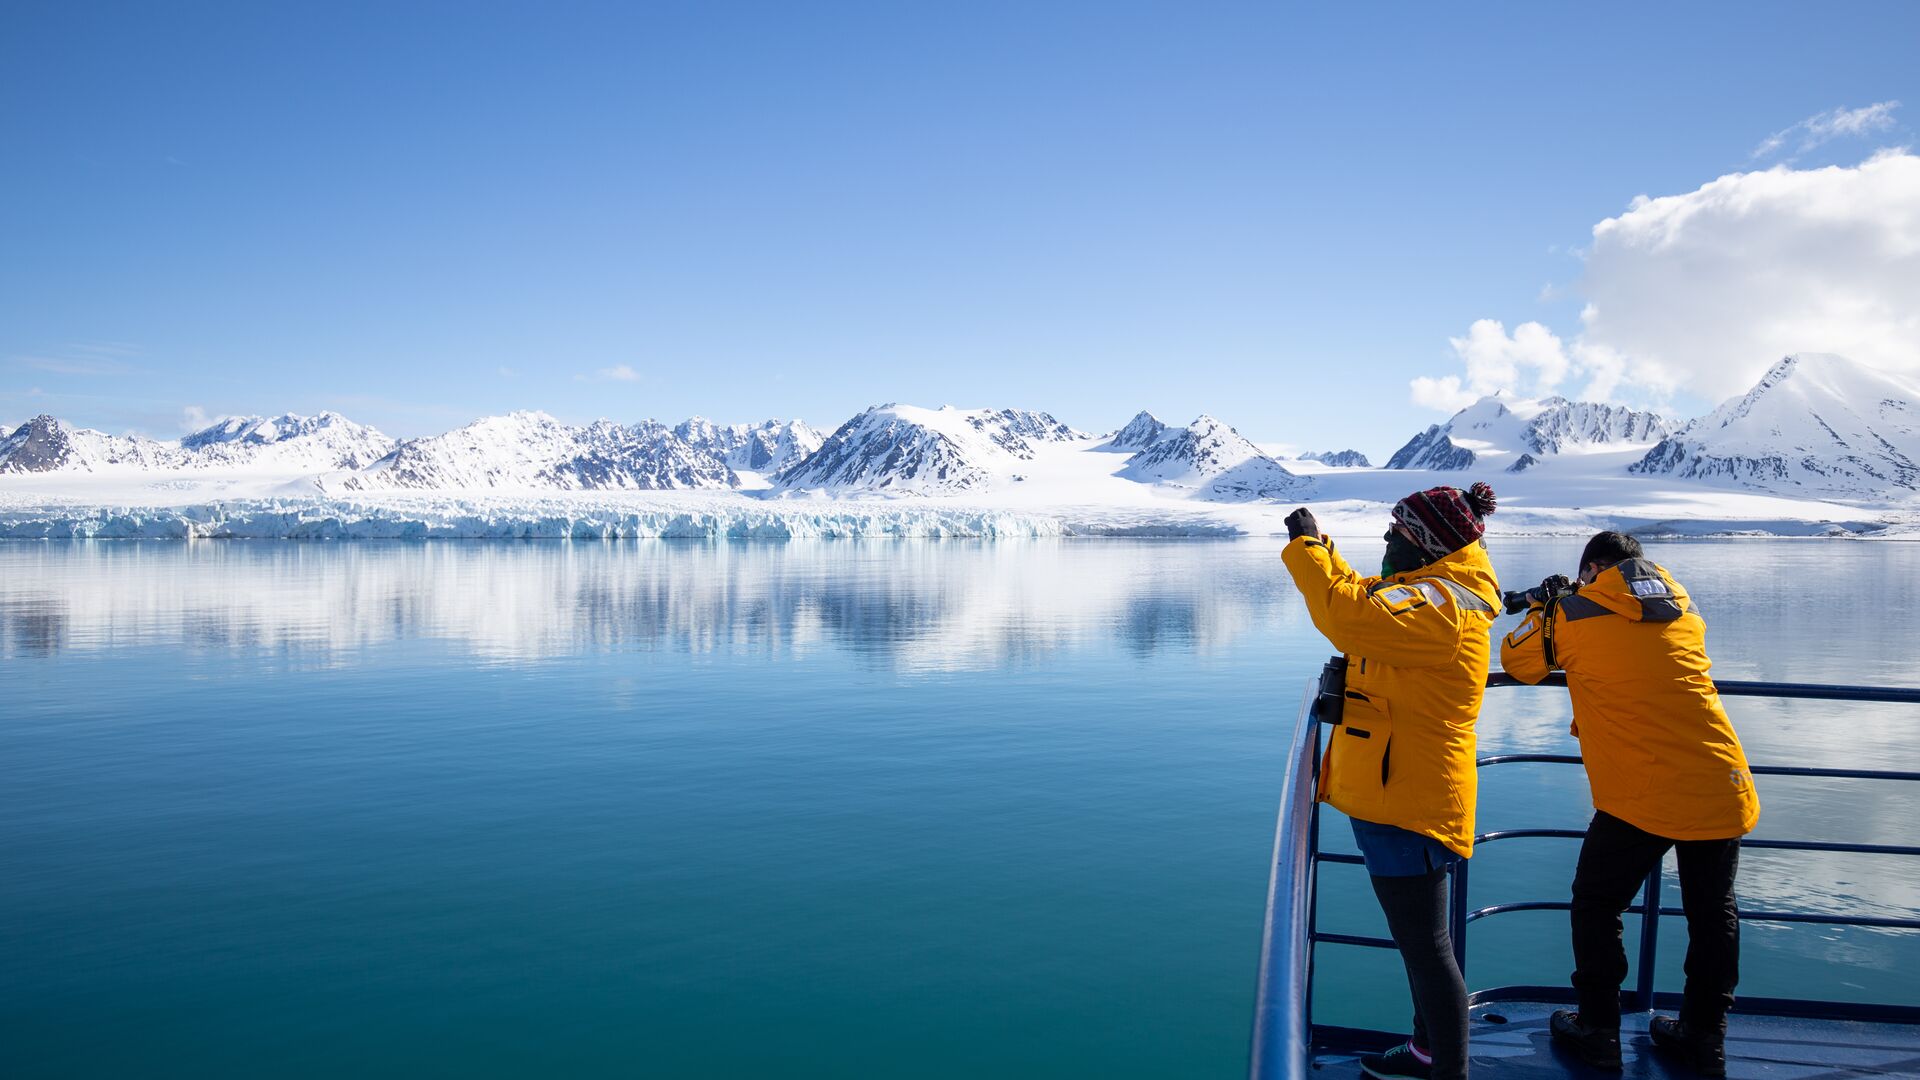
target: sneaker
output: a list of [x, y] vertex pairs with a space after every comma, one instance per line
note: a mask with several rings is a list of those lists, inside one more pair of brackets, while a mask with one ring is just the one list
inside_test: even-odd
[[1358, 1060], [1362, 1070], [1365, 1074], [1378, 1080], [1430, 1080], [1432, 1073], [1432, 1064], [1422, 1062], [1412, 1049], [1411, 1043], [1407, 1041], [1381, 1054], [1363, 1056]]
[[1697, 1074], [1708, 1077], [1725, 1077], [1724, 1035], [1693, 1030], [1683, 1021], [1671, 1017], [1655, 1015], [1648, 1025], [1653, 1046], [1677, 1055]]
[[1582, 1022], [1576, 1011], [1563, 1009], [1553, 1012], [1550, 1019], [1550, 1029], [1553, 1040], [1567, 1048], [1587, 1064], [1597, 1069], [1620, 1071], [1623, 1067], [1618, 1028], [1605, 1028], [1591, 1027]]

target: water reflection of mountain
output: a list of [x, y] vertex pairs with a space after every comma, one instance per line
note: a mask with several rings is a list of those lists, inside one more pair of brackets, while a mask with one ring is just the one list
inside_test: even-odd
[[409, 639], [443, 640], [487, 660], [524, 661], [592, 651], [746, 651], [788, 656], [825, 648], [908, 670], [972, 670], [1022, 663], [1064, 648], [1117, 644], [1137, 654], [1226, 646], [1283, 608], [1296, 618], [1270, 552], [1235, 543], [1205, 546], [1112, 542], [803, 542], [743, 544], [643, 541], [624, 543], [152, 545], [85, 543], [0, 548], [0, 651], [18, 657], [141, 645], [298, 652], [341, 663], [368, 647]]
[[[981, 672], [1045, 664], [1072, 649], [1114, 649], [1137, 660], [1255, 644], [1259, 665], [1311, 674], [1327, 647], [1308, 623], [1269, 542], [1037, 541], [707, 543], [681, 542], [410, 544], [0, 544], [0, 658], [11, 660], [153, 645], [203, 651], [271, 651], [324, 664], [353, 664], [370, 649], [398, 641], [437, 641], [483, 662], [522, 662], [587, 653], [667, 651], [801, 658], [828, 652], [904, 673]], [[1903, 623], [1862, 623], [1859, 612], [1910, 608], [1916, 592], [1912, 552], [1892, 545], [1671, 546], [1663, 555], [1708, 607], [1718, 670], [1737, 678], [1904, 682], [1916, 644]], [[1912, 761], [1912, 721], [1893, 707], [1728, 700], [1753, 762], [1907, 769]], [[1915, 869], [1857, 856], [1755, 852], [1742, 886], [1754, 905], [1821, 910], [1843, 901], [1877, 911], [1907, 908], [1920, 885]], [[1766, 777], [1761, 836], [1870, 841], [1902, 834], [1920, 808], [1920, 794], [1899, 785], [1843, 785]], [[1576, 753], [1565, 691], [1492, 691], [1479, 725], [1482, 750]], [[1483, 826], [1501, 826], [1507, 791], [1529, 791], [1584, 821], [1585, 781], [1576, 768], [1528, 783], [1510, 772], [1487, 777]], [[1568, 543], [1543, 542], [1495, 550], [1504, 571], [1522, 581], [1562, 563]], [[1755, 599], [1754, 580], [1773, 583], [1766, 604]]]

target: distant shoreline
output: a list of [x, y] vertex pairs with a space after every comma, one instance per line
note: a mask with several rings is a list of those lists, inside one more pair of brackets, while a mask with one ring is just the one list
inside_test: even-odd
[[[168, 505], [21, 497], [23, 493], [0, 492], [0, 539], [15, 541], [97, 539], [160, 540], [613, 540], [646, 539], [744, 540], [945, 538], [1003, 540], [1049, 538], [1216, 539], [1285, 536], [1283, 517], [1294, 503], [1214, 504], [1187, 502], [1104, 506], [985, 505], [928, 498], [885, 500], [765, 500], [737, 494], [698, 497], [661, 493], [502, 496], [452, 492], [372, 499], [307, 498], [205, 500]], [[1798, 504], [1847, 516], [1772, 517], [1751, 512], [1758, 507], [1718, 507], [1706, 498], [1685, 513], [1651, 514], [1636, 506], [1608, 510], [1505, 504], [1488, 522], [1489, 538], [1569, 537], [1613, 527], [1655, 539], [1823, 539], [1920, 540], [1920, 511], [1855, 508], [1823, 503]], [[1372, 539], [1391, 504], [1382, 500], [1308, 501], [1333, 536]]]

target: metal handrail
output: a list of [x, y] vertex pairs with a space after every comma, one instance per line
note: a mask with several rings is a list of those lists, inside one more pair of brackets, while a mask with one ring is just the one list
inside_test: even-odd
[[[1793, 766], [1750, 766], [1749, 771], [1756, 775], [1858, 779], [1920, 780], [1920, 772], [1847, 769]], [[1582, 764], [1582, 757], [1574, 755], [1535, 754], [1486, 755], [1477, 759], [1476, 765], [1483, 768], [1491, 765], [1524, 762], [1570, 764]]]
[[[1920, 704], [1920, 689], [1763, 682], [1715, 681], [1720, 695]], [[1654, 982], [1659, 923], [1664, 916], [1684, 915], [1684, 910], [1659, 905], [1663, 866], [1656, 863], [1644, 883], [1638, 907], [1641, 918], [1640, 955], [1635, 967], [1636, 984], [1627, 1001], [1635, 1011], [1650, 1008], [1655, 997]], [[1466, 908], [1470, 861], [1463, 860], [1453, 865], [1450, 886], [1450, 925], [1456, 958], [1464, 974], [1466, 967], [1466, 925], [1488, 916], [1520, 911], [1571, 910], [1569, 901], [1522, 901], [1497, 904], [1470, 911]], [[1891, 929], [1920, 929], [1920, 918], [1749, 910], [1735, 911], [1740, 921], [1793, 923]], [[1920, 857], [1920, 846], [1797, 840], [1742, 839], [1742, 846], [1749, 848]], [[1920, 772], [1761, 765], [1748, 767], [1753, 775], [1920, 782]], [[1481, 768], [1510, 763], [1582, 764], [1580, 756], [1547, 754], [1486, 755], [1475, 763]], [[1584, 838], [1585, 830], [1543, 829], [1512, 829], [1476, 835], [1475, 845], [1520, 837]], [[1486, 681], [1489, 687], [1530, 685], [1503, 673], [1495, 673]], [[1553, 673], [1542, 684], [1566, 685], [1565, 673]], [[1495, 988], [1484, 993], [1497, 995], [1510, 988]]]
[[[1720, 695], [1797, 699], [1920, 704], [1920, 688], [1888, 687], [1865, 687], [1836, 684], [1816, 684], [1761, 681], [1724, 681], [1715, 679], [1713, 684]], [[1567, 678], [1564, 672], [1551, 673], [1537, 683], [1528, 683], [1504, 672], [1492, 672], [1484, 684], [1489, 688], [1528, 686], [1567, 686]]]
[[[1859, 844], [1839, 842], [1769, 840], [1742, 838], [1742, 848], [1794, 850], [1851, 853], [1900, 855], [1920, 857], [1920, 846]], [[1510, 829], [1475, 835], [1476, 846], [1501, 840], [1523, 838], [1560, 838], [1585, 839], [1585, 830], [1555, 829]], [[1364, 861], [1357, 856], [1335, 858], [1330, 855], [1322, 855], [1320, 861], [1332, 861], [1360, 863]], [[1492, 763], [1482, 760], [1482, 766]]]
[[[1320, 863], [1363, 864], [1360, 856], [1318, 850], [1319, 815], [1315, 797], [1319, 759], [1319, 722], [1313, 711], [1316, 684], [1308, 684], [1292, 736], [1277, 828], [1259, 978], [1250, 1073], [1251, 1077], [1301, 1080], [1310, 1075], [1315, 1028], [1311, 1017], [1314, 952], [1319, 943], [1393, 949], [1391, 939], [1317, 931], [1317, 868]], [[1721, 695], [1920, 704], [1920, 688], [1883, 688], [1771, 682], [1715, 681]], [[1632, 1008], [1640, 1010], [1670, 996], [1652, 990], [1660, 918], [1685, 915], [1683, 909], [1660, 906], [1661, 867], [1650, 872], [1638, 905], [1643, 927]], [[1513, 911], [1570, 909], [1568, 901], [1520, 901], [1467, 911], [1468, 860], [1454, 863], [1450, 902], [1450, 922], [1456, 955], [1465, 971], [1467, 924], [1492, 915]], [[1877, 916], [1836, 916], [1802, 912], [1740, 911], [1740, 920], [1920, 930], [1920, 920]], [[1920, 857], [1920, 847], [1829, 842], [1743, 839], [1743, 847]], [[1753, 774], [1827, 778], [1920, 781], [1916, 772], [1755, 765]], [[1519, 838], [1584, 838], [1585, 830], [1513, 828], [1476, 836], [1476, 844]], [[1769, 999], [1769, 1010], [1818, 1016], [1859, 1007], [1846, 1003]], [[1525, 762], [1579, 764], [1582, 759], [1571, 755], [1511, 754], [1479, 758], [1478, 767]], [[1499, 987], [1473, 993], [1477, 1001], [1550, 990], [1538, 987]], [[1914, 1021], [1920, 1010], [1892, 1005], [1879, 1007], [1889, 1016]], [[1488, 677], [1487, 687], [1529, 685], [1501, 672]], [[1554, 673], [1540, 685], [1566, 685], [1565, 674]]]
[[1310, 1003], [1315, 885], [1314, 850], [1317, 846], [1316, 790], [1318, 727], [1312, 709], [1317, 687], [1311, 684], [1304, 694], [1288, 758], [1289, 766], [1283, 782], [1267, 903], [1251, 1056], [1253, 1077], [1268, 1080], [1305, 1080], [1310, 1074], [1311, 1028], [1309, 1011], [1302, 1003]]

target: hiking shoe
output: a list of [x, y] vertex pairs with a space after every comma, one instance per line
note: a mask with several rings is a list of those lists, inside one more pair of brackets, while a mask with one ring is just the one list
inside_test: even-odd
[[1363, 1056], [1358, 1060], [1362, 1070], [1365, 1074], [1378, 1080], [1430, 1080], [1432, 1073], [1431, 1064], [1422, 1062], [1407, 1041], [1381, 1054]]
[[1598, 1069], [1619, 1071], [1623, 1068], [1618, 1028], [1605, 1028], [1591, 1027], [1582, 1022], [1576, 1011], [1563, 1009], [1551, 1013], [1550, 1029], [1553, 1040], [1571, 1051], [1588, 1065]]
[[1653, 1046], [1679, 1056], [1694, 1072], [1707, 1077], [1722, 1077], [1726, 1076], [1724, 1042], [1724, 1036], [1717, 1032], [1709, 1033], [1693, 1029], [1683, 1021], [1671, 1017], [1655, 1015], [1648, 1025]]

